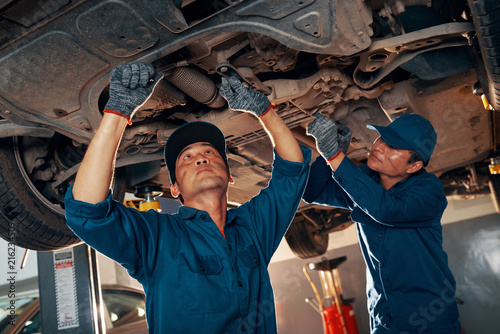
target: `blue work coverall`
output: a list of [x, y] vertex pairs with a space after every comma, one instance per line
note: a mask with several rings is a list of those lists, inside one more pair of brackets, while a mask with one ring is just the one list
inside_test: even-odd
[[223, 236], [207, 212], [184, 206], [174, 215], [153, 211], [141, 212], [112, 200], [110, 195], [105, 201], [93, 205], [75, 200], [70, 187], [66, 195], [66, 213], [68, 226], [87, 244], [119, 263], [143, 285], [146, 295], [147, 319], [150, 333], [211, 333], [215, 334], [232, 333], [277, 333], [273, 292], [267, 267], [294, 216], [301, 199], [308, 177], [311, 152], [308, 148], [302, 148], [304, 163], [286, 162], [275, 153], [271, 178], [267, 187], [249, 201], [236, 208], [228, 210]]
[[447, 204], [442, 183], [436, 176], [423, 170], [397, 183], [387, 190], [380, 185], [379, 174], [365, 166], [357, 166], [346, 157], [334, 173], [328, 164], [320, 156], [311, 166], [310, 177], [303, 197], [306, 202], [325, 205], [352, 210], [351, 218], [356, 224], [360, 246], [367, 268], [367, 301], [372, 333], [416, 333], [451, 334], [460, 333], [460, 325], [458, 321], [458, 310], [455, 299], [455, 281], [447, 262], [447, 255], [442, 247], [442, 233], [441, 218]]

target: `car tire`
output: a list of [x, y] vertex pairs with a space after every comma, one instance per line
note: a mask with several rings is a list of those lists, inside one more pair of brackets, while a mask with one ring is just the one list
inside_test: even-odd
[[491, 196], [496, 212], [500, 214], [500, 175], [496, 174], [490, 174], [489, 189], [490, 187]]
[[[74, 245], [81, 242], [66, 225], [63, 203], [55, 204], [46, 199], [36, 188], [30, 180], [16, 148], [16, 141], [10, 138], [0, 140], [0, 236], [8, 242], [27, 249], [42, 251], [50, 251]], [[114, 193], [123, 199], [125, 191], [123, 186], [114, 187]], [[124, 182], [116, 182], [117, 186]]]
[[292, 252], [298, 257], [302, 259], [306, 259], [319, 256], [325, 253], [328, 247], [329, 235], [328, 233], [318, 233], [318, 229], [313, 224], [303, 217], [299, 213], [293, 221], [285, 235], [285, 238]]
[[500, 111], [500, 19], [500, 2], [497, 0], [468, 0], [470, 10], [472, 15], [483, 63], [478, 71], [480, 73], [484, 73], [483, 78], [479, 79], [484, 92], [494, 110]]

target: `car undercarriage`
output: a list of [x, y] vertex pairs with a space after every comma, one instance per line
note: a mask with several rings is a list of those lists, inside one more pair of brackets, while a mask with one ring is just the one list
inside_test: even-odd
[[[168, 197], [170, 182], [163, 161], [163, 146], [172, 132], [186, 122], [201, 120], [216, 124], [226, 136], [230, 169], [235, 183], [229, 187], [228, 199], [233, 206], [245, 202], [265, 187], [271, 174], [272, 145], [258, 120], [249, 115], [229, 109], [219, 92], [221, 77], [229, 70], [238, 71], [248, 88], [264, 92], [276, 106], [279, 114], [301, 144], [312, 148], [316, 157], [314, 138], [306, 135], [305, 127], [317, 111], [352, 129], [352, 140], [347, 156], [360, 165], [365, 161], [377, 133], [366, 128], [366, 124], [386, 124], [404, 114], [417, 113], [430, 120], [438, 133], [438, 143], [427, 169], [442, 179], [447, 195], [468, 198], [498, 192], [498, 176], [490, 171], [499, 165], [500, 55], [499, 22], [500, 7], [495, 1], [363, 0], [239, 1], [230, 0], [96, 1], [51, 0], [47, 1], [10, 0], [0, 3], [0, 197], [3, 209], [0, 215], [0, 231], [4, 239], [29, 249], [50, 250], [68, 246], [80, 242], [64, 224], [64, 194], [72, 182], [86, 149], [102, 118], [102, 111], [109, 95], [109, 73], [115, 66], [132, 61], [151, 62], [164, 76], [150, 99], [138, 112], [124, 134], [117, 156], [114, 197], [122, 201], [124, 194], [142, 186], [156, 186]], [[328, 245], [328, 234], [351, 225], [348, 212], [302, 203], [287, 236], [287, 241], [297, 256], [304, 258], [321, 255]]]

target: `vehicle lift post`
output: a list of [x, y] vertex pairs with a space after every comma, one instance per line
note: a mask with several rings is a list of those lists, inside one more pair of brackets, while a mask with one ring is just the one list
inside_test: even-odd
[[[106, 328], [104, 322], [104, 315], [102, 295], [98, 269], [97, 252], [86, 244], [82, 244], [69, 248], [51, 252], [38, 252], [38, 272], [42, 326], [43, 334], [61, 333], [76, 334], [106, 334]], [[134, 207], [142, 212], [151, 209], [161, 211], [160, 202], [155, 198], [162, 195], [161, 188], [152, 186], [138, 187], [135, 192], [136, 196], [144, 199], [140, 201], [136, 200], [125, 201], [125, 205]]]
[[40, 308], [42, 324], [42, 333], [47, 334], [57, 333], [80, 334], [101, 334], [105, 333], [103, 305], [98, 269], [97, 255], [95, 250], [84, 244], [50, 252], [37, 252], [39, 293], [40, 293]]

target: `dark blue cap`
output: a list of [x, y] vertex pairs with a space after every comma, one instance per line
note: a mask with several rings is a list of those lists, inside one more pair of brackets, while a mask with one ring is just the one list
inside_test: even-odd
[[387, 126], [383, 126], [368, 124], [367, 128], [378, 131], [383, 140], [389, 145], [398, 148], [403, 149], [414, 150], [420, 154], [424, 160], [424, 162], [428, 162], [434, 150], [437, 139], [437, 135], [433, 126], [428, 120], [417, 114], [407, 114], [399, 117]]
[[177, 157], [183, 149], [189, 145], [199, 142], [208, 142], [217, 150], [226, 163], [227, 168], [228, 166], [226, 151], [226, 143], [225, 138], [221, 130], [215, 125], [211, 123], [200, 121], [195, 121], [184, 124], [175, 130], [168, 139], [165, 145], [164, 156], [166, 165], [169, 172], [170, 180], [172, 185], [176, 182], [175, 172], [175, 168]]

